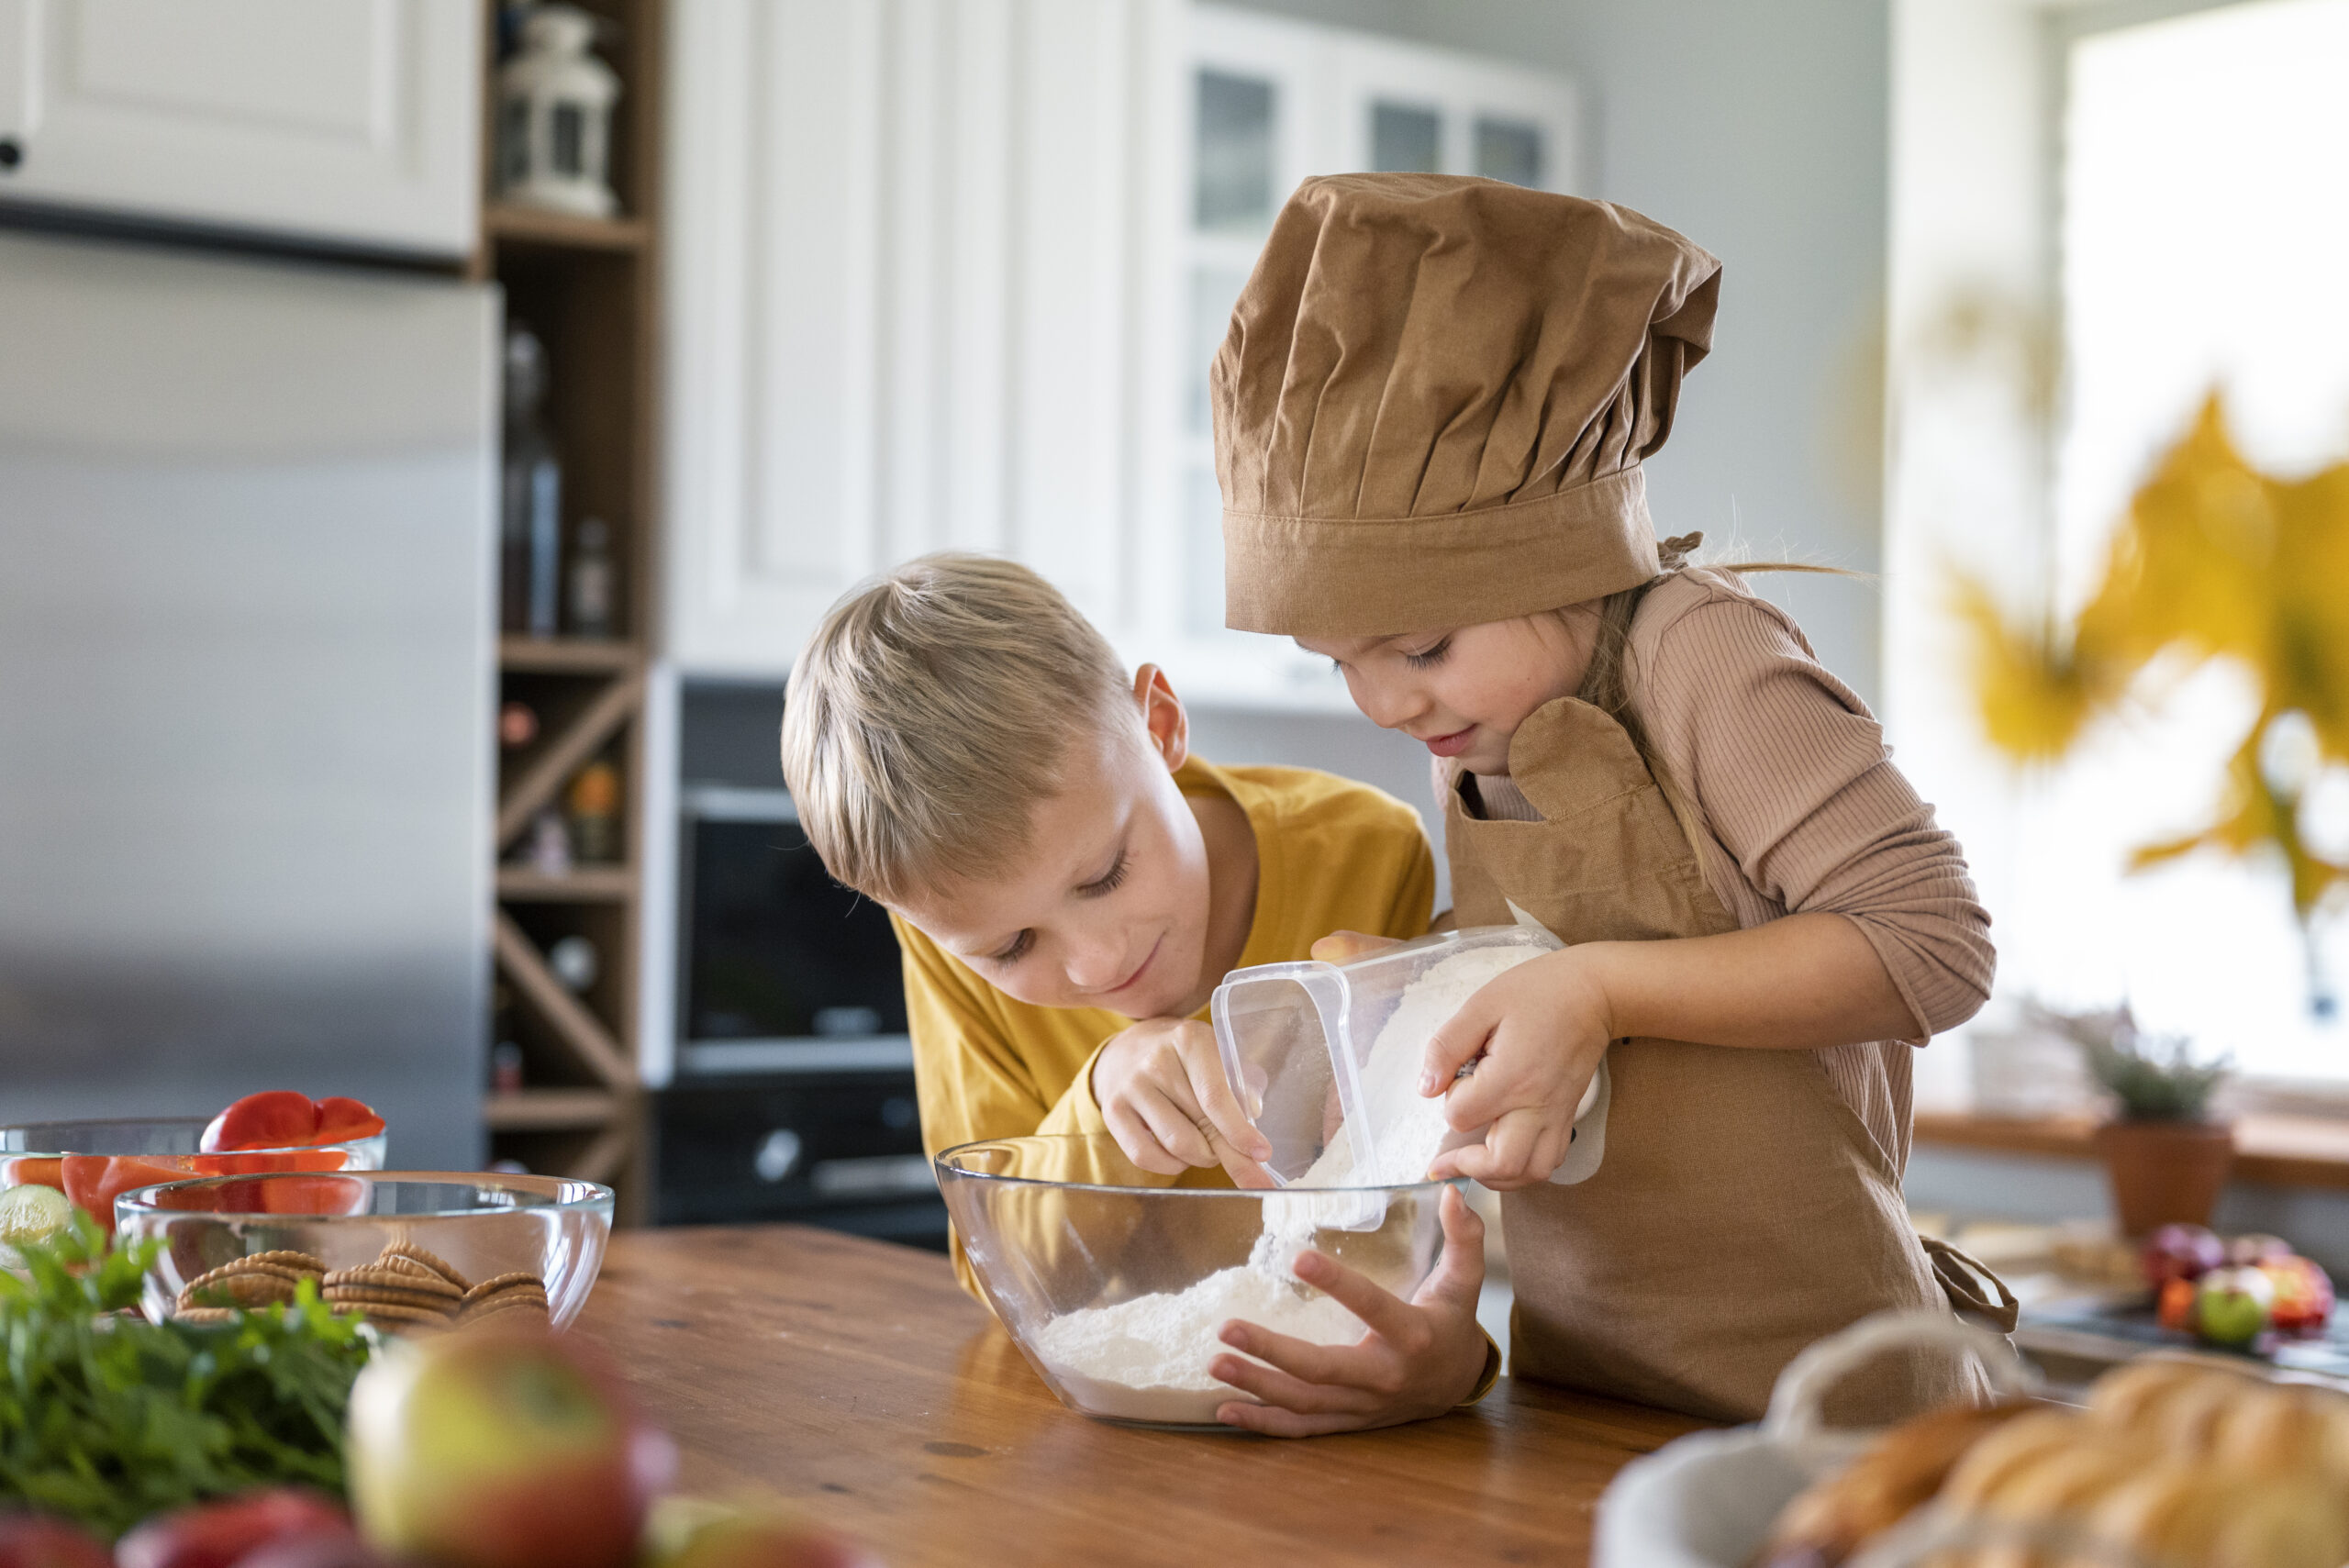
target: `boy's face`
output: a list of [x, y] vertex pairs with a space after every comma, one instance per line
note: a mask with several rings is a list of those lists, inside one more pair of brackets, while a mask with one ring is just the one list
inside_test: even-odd
[[1062, 788], [1031, 807], [1027, 852], [997, 875], [941, 884], [903, 903], [898, 912], [998, 989], [1023, 1002], [1052, 1008], [1102, 1007], [1134, 1019], [1167, 1016], [1198, 991], [1209, 909], [1208, 861], [1201, 828], [1171, 776], [1188, 752], [1181, 705], [1154, 667], [1145, 665], [1136, 683], [1140, 721], [1072, 740], [1062, 762]]
[[1299, 646], [1335, 662], [1358, 707], [1382, 728], [1403, 730], [1441, 758], [1455, 758], [1470, 772], [1494, 777], [1508, 773], [1508, 746], [1516, 730], [1537, 708], [1578, 690], [1589, 662], [1598, 617], [1578, 608], [1386, 638], [1296, 639]]

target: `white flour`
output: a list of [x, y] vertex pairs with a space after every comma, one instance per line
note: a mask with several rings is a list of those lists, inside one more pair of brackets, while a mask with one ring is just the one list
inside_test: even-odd
[[1428, 1041], [1483, 986], [1502, 973], [1539, 954], [1532, 947], [1514, 945], [1469, 949], [1433, 964], [1400, 993], [1395, 1011], [1379, 1031], [1359, 1072], [1364, 1114], [1372, 1128], [1376, 1151], [1371, 1169], [1356, 1172], [1349, 1142], [1341, 1129], [1297, 1184], [1309, 1186], [1406, 1184], [1422, 1180], [1451, 1130], [1443, 1116], [1444, 1099], [1420, 1095], [1417, 1087]]
[[1227, 1347], [1217, 1337], [1225, 1322], [1237, 1318], [1320, 1345], [1352, 1345], [1364, 1331], [1362, 1322], [1334, 1299], [1295, 1283], [1291, 1262], [1319, 1227], [1361, 1206], [1354, 1195], [1311, 1195], [1295, 1188], [1401, 1185], [1421, 1181], [1448, 1133], [1441, 1098], [1419, 1096], [1416, 1086], [1429, 1037], [1490, 978], [1537, 954], [1531, 948], [1501, 947], [1462, 951], [1433, 965], [1404, 991], [1361, 1070], [1365, 1113], [1376, 1130], [1374, 1168], [1357, 1173], [1343, 1128], [1291, 1191], [1263, 1199], [1264, 1227], [1247, 1262], [1205, 1276], [1180, 1293], [1160, 1293], [1057, 1316], [1036, 1333], [1033, 1348], [1084, 1408], [1120, 1419], [1212, 1424], [1218, 1405], [1251, 1396], [1211, 1377], [1207, 1368]]

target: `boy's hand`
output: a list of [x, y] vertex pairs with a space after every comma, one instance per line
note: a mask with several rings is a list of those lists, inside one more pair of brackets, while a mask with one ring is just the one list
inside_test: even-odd
[[1320, 1346], [1236, 1319], [1223, 1327], [1221, 1340], [1245, 1355], [1219, 1355], [1210, 1365], [1210, 1374], [1265, 1402], [1231, 1401], [1218, 1407], [1218, 1420], [1267, 1435], [1299, 1437], [1397, 1424], [1443, 1414], [1471, 1395], [1483, 1371], [1487, 1348], [1475, 1314], [1484, 1270], [1483, 1225], [1455, 1189], [1445, 1189], [1440, 1205], [1445, 1244], [1437, 1268], [1408, 1304], [1323, 1253], [1305, 1251], [1294, 1264], [1297, 1277], [1329, 1294], [1364, 1320], [1371, 1331], [1354, 1346]]
[[[1448, 1123], [1461, 1132], [1486, 1127], [1482, 1141], [1438, 1155], [1429, 1173], [1435, 1178], [1468, 1177], [1493, 1190], [1510, 1191], [1547, 1180], [1567, 1156], [1578, 1105], [1616, 1031], [1595, 958], [1584, 948], [1569, 948], [1522, 962], [1486, 984], [1429, 1040], [1421, 1095], [1450, 1093], [1444, 1111]], [[1459, 1068], [1473, 1062], [1473, 1074], [1454, 1084]]]
[[1127, 1156], [1142, 1170], [1176, 1176], [1187, 1168], [1221, 1165], [1239, 1187], [1269, 1188], [1275, 1184], [1259, 1162], [1272, 1155], [1271, 1144], [1248, 1119], [1227, 1082], [1211, 1026], [1196, 1020], [1161, 1018], [1139, 1022], [1112, 1038], [1095, 1060], [1091, 1086], [1111, 1133]]

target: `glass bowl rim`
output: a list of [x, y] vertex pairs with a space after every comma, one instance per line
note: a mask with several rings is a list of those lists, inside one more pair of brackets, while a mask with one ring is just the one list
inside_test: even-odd
[[971, 1140], [943, 1149], [930, 1162], [942, 1178], [1068, 1191], [1131, 1195], [1168, 1195], [1196, 1199], [1264, 1198], [1287, 1195], [1351, 1193], [1397, 1194], [1431, 1191], [1455, 1184], [1452, 1180], [1426, 1179], [1406, 1184], [1377, 1184], [1356, 1186], [1273, 1187], [1268, 1189], [1161, 1187], [1058, 1181], [1047, 1178], [974, 1171], [947, 1164], [951, 1157], [975, 1149], [1022, 1142], [1115, 1142], [1105, 1134], [1076, 1133], [1069, 1134], [1027, 1134]]
[[[184, 1154], [106, 1153], [73, 1150], [13, 1149], [0, 1147], [0, 1159], [116, 1158], [131, 1159], [178, 1159], [202, 1154], [213, 1155], [283, 1153], [309, 1150], [351, 1150], [387, 1136], [387, 1128], [361, 1137], [333, 1141], [218, 1151], [196, 1151]], [[186, 1116], [179, 1117], [67, 1118], [0, 1123], [0, 1136], [22, 1129], [71, 1127], [119, 1129], [195, 1127], [198, 1134], [217, 1118]]]
[[[550, 1200], [529, 1207], [567, 1213], [600, 1213], [610, 1218], [616, 1195], [610, 1186], [581, 1178], [507, 1173], [429, 1171], [344, 1171], [329, 1172], [277, 1172], [207, 1176], [141, 1186], [116, 1198], [117, 1221], [133, 1217], [195, 1217], [222, 1222], [249, 1221], [282, 1224], [290, 1221], [376, 1221], [461, 1218], [475, 1215], [517, 1212], [511, 1208], [455, 1208], [394, 1215], [307, 1215], [221, 1209], [194, 1209], [157, 1207], [150, 1198], [162, 1192], [244, 1183], [320, 1178], [416, 1182], [524, 1192]], [[545, 1188], [575, 1187], [587, 1189], [583, 1195], [566, 1198], [533, 1184], [545, 1183]]]

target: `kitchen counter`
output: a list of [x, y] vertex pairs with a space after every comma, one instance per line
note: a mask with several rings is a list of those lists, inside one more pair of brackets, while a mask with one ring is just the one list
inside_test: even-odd
[[682, 1451], [681, 1488], [702, 1496], [771, 1491], [865, 1543], [896, 1568], [930, 1564], [1110, 1562], [1188, 1568], [1199, 1563], [1586, 1562], [1596, 1498], [1624, 1462], [1703, 1423], [1653, 1410], [1505, 1380], [1480, 1407], [1416, 1426], [1300, 1442], [1123, 1428], [1089, 1420], [1062, 1407], [985, 1309], [961, 1292], [943, 1256], [810, 1229], [777, 1225], [618, 1233], [578, 1329], [602, 1345]]

